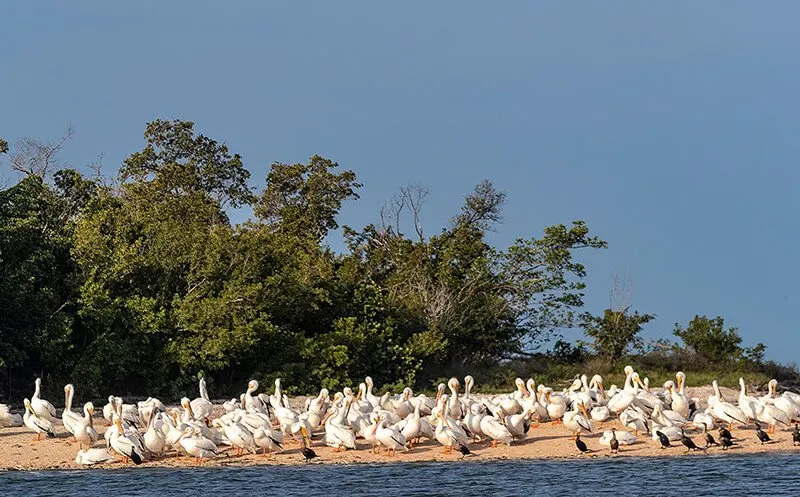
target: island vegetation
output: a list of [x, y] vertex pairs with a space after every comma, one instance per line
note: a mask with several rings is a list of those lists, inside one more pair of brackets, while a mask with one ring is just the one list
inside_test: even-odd
[[[506, 248], [492, 247], [486, 234], [499, 226], [506, 195], [486, 179], [475, 186], [446, 226], [429, 229], [421, 221], [428, 190], [416, 185], [402, 187], [376, 216], [381, 221], [362, 227], [340, 226], [338, 214], [343, 203], [358, 201], [361, 185], [353, 171], [344, 169], [331, 159], [315, 155], [303, 164], [274, 163], [253, 173], [267, 184], [260, 192], [249, 186], [252, 171], [224, 143], [198, 133], [192, 122], [156, 120], [146, 125], [144, 149], [132, 153], [112, 175], [93, 165], [80, 171], [64, 166], [57, 157], [71, 134], [51, 143], [28, 138], [10, 144], [0, 139], [0, 159], [20, 175], [0, 191], [0, 398], [18, 400], [29, 394], [34, 377], [41, 376], [53, 390], [68, 382], [80, 385], [84, 396], [151, 394], [177, 399], [203, 375], [216, 396], [231, 396], [253, 377], [266, 384], [279, 376], [292, 394], [357, 384], [370, 374], [380, 387], [397, 391], [404, 385], [428, 391], [443, 378], [471, 373], [484, 390], [509, 386], [518, 375], [549, 383], [568, 380], [584, 370], [621, 380], [623, 362], [633, 364], [654, 382], [685, 369], [695, 381], [734, 384], [741, 374], [762, 385], [770, 378], [792, 383], [799, 378], [796, 368], [765, 360], [765, 345], [744, 349], [738, 329], [726, 328], [723, 318], [699, 315], [675, 327], [675, 342], [644, 343], [639, 336], [644, 326], [658, 317], [621, 304], [595, 314], [586, 311], [583, 300], [588, 268], [581, 262], [584, 252], [608, 249], [607, 242], [583, 221], [534, 227]], [[573, 345], [558, 338], [561, 330], [584, 329], [587, 340]], [[347, 249], [337, 253], [327, 245], [328, 235], [342, 229]], [[229, 218], [233, 208], [251, 213], [248, 220], [234, 225]]]

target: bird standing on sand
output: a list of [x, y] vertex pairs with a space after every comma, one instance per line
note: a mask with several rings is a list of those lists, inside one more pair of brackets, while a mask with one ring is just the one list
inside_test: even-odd
[[800, 442], [800, 426], [796, 423], [792, 434], [793, 440], [793, 446], [797, 446]]
[[671, 446], [670, 443], [669, 439], [665, 434], [660, 431], [656, 431], [656, 434], [659, 440], [660, 445], [662, 449], [665, 449]]
[[721, 426], [720, 426], [718, 431], [721, 438], [724, 438], [733, 439], [731, 432], [726, 428]]
[[306, 463], [310, 462], [314, 458], [318, 457], [314, 450], [307, 446], [308, 433], [304, 425], [300, 427], [302, 435], [301, 439], [302, 443], [301, 452], [303, 456]]
[[706, 448], [710, 447], [712, 445], [719, 445], [719, 444], [714, 438], [712, 434], [708, 432], [705, 425], [703, 425], [703, 432], [706, 443]]
[[580, 439], [580, 435], [579, 432], [576, 436], [575, 440], [575, 444], [578, 450], [582, 453], [586, 453], [590, 452], [586, 444]]
[[761, 429], [761, 425], [757, 422], [755, 423], [756, 429], [756, 434], [762, 445], [766, 442], [770, 441], [770, 438], [768, 434]]
[[720, 443], [724, 449], [722, 450], [726, 450], [735, 444], [730, 437], [721, 436], [720, 439]]
[[681, 432], [681, 442], [687, 449], [687, 453], [692, 450], [705, 450], [704, 448], [698, 447], [690, 437], [686, 436], [684, 429], [682, 427]]
[[458, 450], [462, 455], [462, 459], [465, 457], [469, 456], [474, 455], [467, 446], [460, 442], [460, 441], [456, 440]]
[[611, 453], [617, 453], [619, 450], [619, 442], [616, 436], [616, 432], [615, 428], [612, 428], [612, 437], [610, 441], [610, 447]]

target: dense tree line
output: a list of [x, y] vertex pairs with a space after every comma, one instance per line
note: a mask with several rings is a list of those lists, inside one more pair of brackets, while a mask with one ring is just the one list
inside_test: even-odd
[[[430, 380], [456, 369], [518, 358], [559, 329], [578, 324], [587, 270], [576, 258], [580, 250], [607, 247], [582, 221], [545, 227], [541, 235], [521, 238], [503, 251], [490, 246], [485, 237], [501, 219], [505, 194], [486, 181], [478, 184], [446, 227], [430, 235], [424, 232], [419, 211], [428, 192], [419, 187], [402, 188], [382, 212], [380, 223], [359, 228], [343, 227], [348, 250], [335, 254], [324, 241], [331, 231], [339, 229], [338, 213], [343, 203], [357, 200], [361, 186], [354, 173], [319, 155], [302, 164], [273, 163], [266, 171], [266, 188], [255, 192], [241, 157], [216, 140], [196, 133], [192, 122], [157, 120], [146, 125], [144, 150], [132, 153], [112, 176], [86, 175], [58, 165], [54, 159], [62, 142], [43, 144], [29, 140], [16, 147], [0, 140], [0, 154], [21, 174], [18, 182], [0, 191], [0, 397], [27, 394], [33, 377], [43, 375], [51, 386], [73, 381], [87, 395], [148, 393], [173, 398], [186, 391], [201, 373], [217, 392], [237, 392], [250, 377], [267, 382], [280, 375], [295, 392], [354, 384], [369, 373], [381, 384], [430, 385]], [[233, 225], [228, 209], [245, 207], [253, 213], [248, 221]]]

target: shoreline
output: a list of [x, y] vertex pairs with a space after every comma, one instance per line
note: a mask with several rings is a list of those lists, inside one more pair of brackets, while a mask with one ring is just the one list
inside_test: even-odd
[[[672, 447], [663, 450], [649, 435], [641, 435], [633, 445], [622, 446], [619, 454], [611, 454], [608, 448], [597, 443], [604, 430], [620, 426], [615, 420], [597, 424], [596, 433], [580, 436], [593, 452], [582, 454], [578, 452], [568, 431], [563, 426], [546, 424], [531, 429], [526, 440], [492, 448], [488, 441], [468, 444], [474, 455], [462, 459], [460, 454], [443, 454], [441, 445], [435, 440], [425, 440], [407, 452], [400, 452], [396, 457], [372, 453], [370, 445], [359, 439], [356, 450], [337, 452], [332, 448], [325, 446], [320, 433], [315, 434], [311, 446], [319, 457], [308, 464], [344, 465], [449, 462], [459, 463], [510, 460], [567, 460], [586, 459], [597, 460], [618, 458], [659, 457], [700, 457], [733, 455], [800, 453], [800, 447], [793, 447], [791, 430], [779, 431], [772, 436], [773, 440], [763, 445], [757, 439], [753, 427], [734, 427], [735, 446], [726, 451], [718, 447], [710, 447], [706, 452], [698, 451], [687, 452], [680, 442], [672, 442]], [[139, 466], [117, 462], [90, 466], [79, 465], [74, 462], [79, 446], [71, 441], [60, 425], [59, 437], [35, 442], [33, 434], [23, 427], [0, 429], [0, 472], [23, 471], [94, 469], [149, 468], [238, 467], [306, 465], [300, 453], [299, 444], [288, 444], [284, 450], [266, 458], [260, 454], [232, 455], [233, 450], [226, 449], [216, 458], [204, 460], [201, 466], [186, 457], [178, 458], [171, 454], [161, 458], [146, 461]], [[700, 435], [693, 431], [690, 435], [700, 445]], [[102, 437], [94, 448], [105, 447]]]

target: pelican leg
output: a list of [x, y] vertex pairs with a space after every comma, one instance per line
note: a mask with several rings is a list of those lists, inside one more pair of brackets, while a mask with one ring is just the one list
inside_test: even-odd
[[490, 447], [494, 448], [497, 447], [497, 440], [493, 440], [490, 446]]

